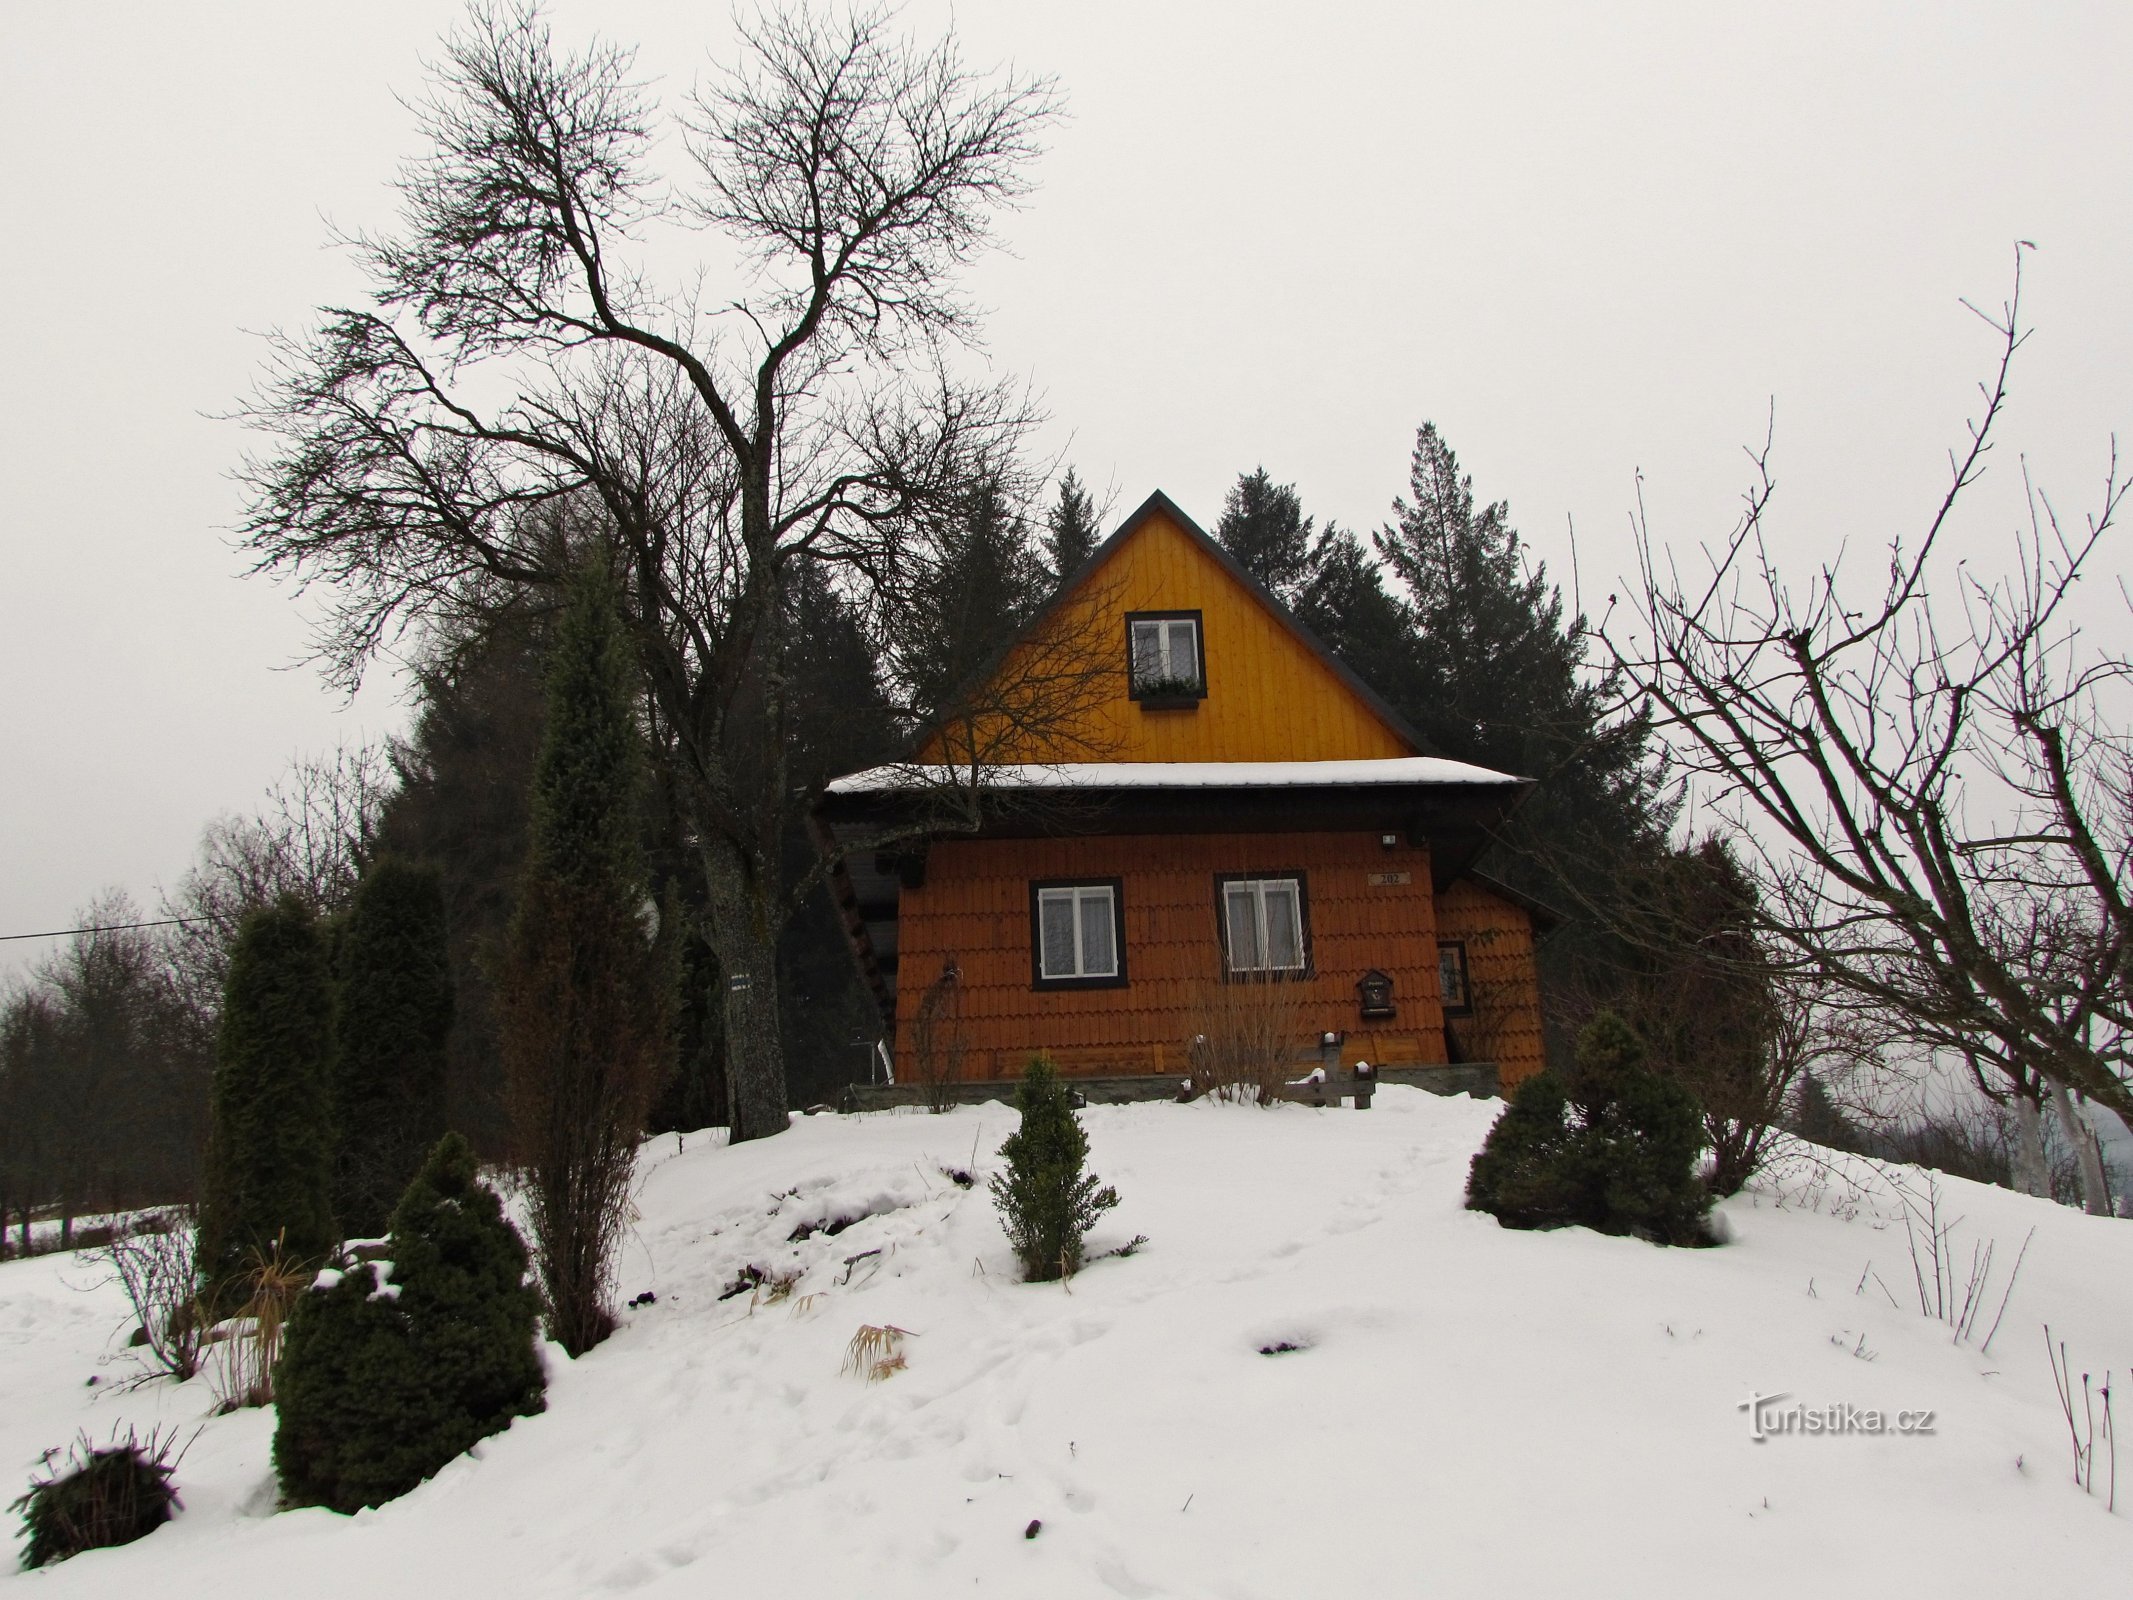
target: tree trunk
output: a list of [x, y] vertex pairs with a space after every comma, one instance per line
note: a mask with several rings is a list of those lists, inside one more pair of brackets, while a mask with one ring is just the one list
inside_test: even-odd
[[2055, 1080], [2047, 1080], [2060, 1127], [2076, 1156], [2084, 1209], [2088, 1214], [2106, 1216], [2113, 1214], [2108, 1185], [2103, 1169], [2096, 1135], [2085, 1119], [2078, 1116], [2065, 1085]]
[[747, 870], [737, 848], [728, 840], [712, 839], [703, 848], [709, 894], [709, 941], [717, 958], [723, 994], [715, 997], [725, 1029], [729, 1140], [733, 1144], [784, 1132], [789, 1122], [779, 1014], [776, 953], [779, 919], [768, 901], [776, 890], [760, 883]]
[[2018, 1091], [2013, 1098], [2017, 1123], [2017, 1135], [2012, 1161], [2014, 1186], [2023, 1193], [2048, 1198], [2050, 1194], [2049, 1169], [2043, 1142], [2041, 1119], [2037, 1102]]

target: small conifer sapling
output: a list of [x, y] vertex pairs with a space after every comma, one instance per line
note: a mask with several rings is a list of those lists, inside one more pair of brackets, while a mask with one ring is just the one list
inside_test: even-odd
[[992, 1179], [991, 1190], [1011, 1243], [1030, 1282], [1055, 1281], [1072, 1275], [1082, 1266], [1084, 1238], [1102, 1212], [1118, 1205], [1118, 1193], [1085, 1171], [1089, 1143], [1071, 1105], [1067, 1090], [1048, 1061], [1038, 1056], [1031, 1063], [1015, 1098], [1021, 1125], [1000, 1146], [1008, 1167]]

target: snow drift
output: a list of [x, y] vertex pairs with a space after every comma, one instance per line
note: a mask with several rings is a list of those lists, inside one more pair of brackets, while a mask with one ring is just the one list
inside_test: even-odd
[[[789, 1136], [728, 1150], [706, 1134], [648, 1144], [620, 1297], [653, 1292], [612, 1340], [575, 1364], [551, 1351], [550, 1405], [376, 1513], [275, 1512], [268, 1413], [212, 1418], [204, 1382], [125, 1389], [124, 1306], [80, 1256], [0, 1265], [0, 1464], [19, 1478], [77, 1430], [177, 1422], [199, 1430], [178, 1474], [186, 1511], [146, 1540], [23, 1578], [47, 1595], [153, 1593], [161, 1600], [298, 1590], [306, 1596], [696, 1594], [1298, 1597], [1302, 1596], [1687, 1594], [2117, 1592], [2133, 1547], [2133, 1449], [2120, 1513], [2076, 1488], [2040, 1325], [2096, 1376], [2133, 1361], [2133, 1226], [1951, 1179], [1938, 1180], [1961, 1284], [1977, 1244], [1997, 1242], [1993, 1301], [2024, 1238], [2035, 1232], [1990, 1352], [1920, 1311], [1901, 1205], [1887, 1179], [1844, 1180], [1803, 1161], [1720, 1209], [1728, 1246], [1687, 1252], [1576, 1231], [1516, 1234], [1460, 1207], [1465, 1168], [1498, 1107], [1388, 1086], [1372, 1111], [1155, 1104], [1088, 1109], [1093, 1168], [1124, 1197], [1089, 1243], [1092, 1256], [1147, 1234], [1144, 1249], [1096, 1260], [1066, 1287], [1019, 1284], [983, 1182], [1015, 1117], [1007, 1107], [798, 1119]], [[1932, 1414], [1931, 1432], [1750, 1437], [1751, 1393], [1793, 1405]], [[876, 1382], [845, 1369], [855, 1333], [900, 1328], [906, 1368]]]

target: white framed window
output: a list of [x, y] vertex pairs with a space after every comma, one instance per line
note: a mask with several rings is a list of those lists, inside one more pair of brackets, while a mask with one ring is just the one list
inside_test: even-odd
[[1205, 693], [1204, 665], [1200, 641], [1200, 616], [1198, 612], [1162, 614], [1130, 614], [1127, 620], [1131, 687], [1134, 697], [1202, 697]]
[[1226, 876], [1217, 879], [1226, 967], [1231, 975], [1301, 973], [1308, 967], [1308, 931], [1306, 888], [1302, 873], [1278, 876]]
[[1032, 885], [1033, 982], [1039, 986], [1115, 986], [1125, 982], [1121, 885], [1117, 879]]

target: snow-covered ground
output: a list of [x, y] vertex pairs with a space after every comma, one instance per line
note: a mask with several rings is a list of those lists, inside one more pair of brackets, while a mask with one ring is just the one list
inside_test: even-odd
[[[1390, 1087], [1370, 1112], [1153, 1104], [1087, 1110], [1095, 1169], [1123, 1193], [1091, 1248], [1150, 1237], [1137, 1254], [1097, 1261], [1068, 1287], [1019, 1284], [982, 1181], [1015, 1117], [1006, 1107], [800, 1119], [788, 1136], [728, 1151], [707, 1135], [650, 1145], [621, 1289], [658, 1295], [586, 1360], [553, 1359], [549, 1405], [401, 1501], [360, 1517], [274, 1510], [269, 1413], [210, 1418], [204, 1382], [121, 1391], [122, 1305], [76, 1257], [0, 1265], [0, 1464], [20, 1481], [46, 1447], [126, 1423], [199, 1427], [180, 1473], [185, 1514], [140, 1544], [0, 1583], [47, 1595], [547, 1596], [712, 1594], [1301, 1597], [2121, 1593], [2133, 1550], [2133, 1447], [2120, 1514], [2076, 1490], [2040, 1327], [2047, 1320], [2088, 1371], [2133, 1363], [2133, 1227], [1958, 1181], [1942, 1181], [1966, 1278], [1972, 1243], [1998, 1241], [1994, 1286], [2030, 1228], [2036, 1233], [1990, 1355], [1918, 1312], [1899, 1205], [1799, 1171], [1723, 1207], [1729, 1246], [1684, 1252], [1576, 1231], [1521, 1235], [1460, 1208], [1465, 1167], [1498, 1107]], [[1927, 1435], [1752, 1437], [1741, 1403], [1754, 1391], [1800, 1404], [1933, 1412]], [[906, 1369], [876, 1383], [839, 1369], [865, 1324], [904, 1328]], [[717, 1297], [749, 1266], [805, 1272], [789, 1301]], [[953, 1186], [941, 1167], [976, 1167], [978, 1187]], [[803, 1223], [851, 1225], [790, 1242]]]

